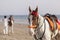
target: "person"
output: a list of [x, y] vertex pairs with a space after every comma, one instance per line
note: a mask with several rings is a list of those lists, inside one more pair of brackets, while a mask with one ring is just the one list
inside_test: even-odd
[[4, 34], [8, 34], [8, 20], [7, 16], [4, 16], [3, 23], [4, 21], [4, 29], [3, 30]]

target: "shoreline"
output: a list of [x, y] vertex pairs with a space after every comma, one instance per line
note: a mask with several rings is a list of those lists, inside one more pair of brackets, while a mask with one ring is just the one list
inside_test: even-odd
[[[27, 19], [14, 19], [14, 23], [20, 24], [24, 24], [28, 25], [29, 24]], [[0, 23], [3, 23], [2, 19], [0, 19]]]

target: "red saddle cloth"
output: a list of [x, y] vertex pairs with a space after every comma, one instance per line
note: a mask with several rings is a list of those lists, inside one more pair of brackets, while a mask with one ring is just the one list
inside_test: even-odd
[[57, 22], [60, 26], [60, 20], [57, 20]]
[[59, 31], [60, 29], [60, 20], [57, 20], [57, 25]]

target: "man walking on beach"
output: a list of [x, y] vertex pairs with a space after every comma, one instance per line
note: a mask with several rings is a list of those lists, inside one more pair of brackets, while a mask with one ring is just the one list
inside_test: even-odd
[[8, 34], [8, 21], [7, 16], [4, 16], [3, 23], [4, 21], [4, 29], [3, 30], [4, 34]]

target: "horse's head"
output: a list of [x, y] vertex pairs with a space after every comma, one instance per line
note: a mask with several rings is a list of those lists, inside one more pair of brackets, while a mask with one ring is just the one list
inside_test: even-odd
[[[30, 33], [33, 37], [34, 36], [35, 39], [37, 40], [37, 38], [41, 37], [37, 35], [40, 34], [40, 32], [39, 32], [41, 27], [43, 26], [43, 21], [44, 23], [43, 17], [38, 14], [38, 6], [35, 10], [31, 10], [30, 6], [29, 8], [29, 17], [28, 15], [29, 26], [28, 26], [30, 30], [29, 34]], [[37, 32], [38, 32], [38, 33], [37, 34]], [[37, 37], [36, 38], [36, 36], [37, 36]]]
[[31, 28], [37, 27], [38, 21], [38, 6], [35, 10], [31, 10], [29, 6], [29, 14], [28, 19], [29, 23], [29, 27], [33, 27]]
[[13, 20], [13, 15], [10, 15], [9, 19], [10, 17], [10, 20]]

